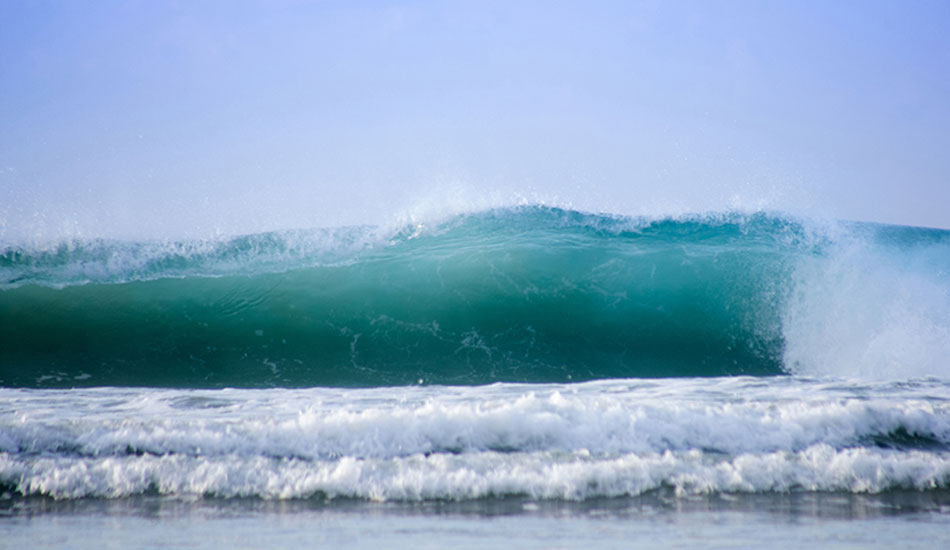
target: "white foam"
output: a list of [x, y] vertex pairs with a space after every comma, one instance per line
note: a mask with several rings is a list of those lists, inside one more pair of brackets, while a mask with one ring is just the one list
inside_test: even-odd
[[[365, 390], [243, 390], [203, 391], [110, 389], [63, 391], [0, 390], [0, 479], [22, 491], [62, 497], [126, 495], [153, 489], [170, 494], [252, 495], [281, 498], [321, 493], [379, 499], [472, 498], [501, 493], [523, 493], [546, 498], [580, 498], [639, 493], [667, 485], [684, 492], [819, 490], [878, 491], [896, 487], [947, 487], [950, 476], [950, 385], [934, 380], [911, 384], [859, 385], [782, 377], [598, 382], [571, 386], [509, 385], [469, 388], [410, 388]], [[899, 448], [901, 434], [922, 438], [918, 449], [889, 449], [875, 446], [876, 441]]]
[[601, 396], [587, 384], [577, 394], [566, 388], [498, 396], [463, 391], [460, 397], [396, 400], [361, 398], [349, 403], [323, 402], [318, 391], [310, 403], [296, 395], [300, 408], [279, 413], [273, 407], [274, 395], [257, 404], [243, 403], [245, 410], [171, 410], [162, 393], [147, 392], [135, 400], [152, 412], [91, 414], [76, 402], [76, 412], [59, 411], [54, 415], [32, 410], [0, 423], [0, 450], [40, 453], [64, 448], [89, 456], [123, 453], [128, 449], [155, 454], [260, 455], [320, 459], [330, 457], [389, 458], [418, 453], [498, 450], [528, 452], [543, 450], [573, 451], [584, 449], [597, 453], [654, 452], [706, 449], [729, 454], [783, 450], [795, 451], [823, 442], [837, 447], [860, 444], [863, 438], [883, 436], [900, 429], [950, 442], [950, 404], [923, 400], [898, 401], [852, 397], [708, 401], [694, 397], [653, 396], [649, 390], [631, 390]]
[[865, 236], [843, 234], [821, 255], [802, 258], [793, 275], [790, 297], [783, 312], [784, 360], [789, 371], [803, 374], [887, 378], [933, 376], [950, 377], [950, 247], [945, 243], [920, 244], [903, 246], [878, 244]]
[[822, 491], [877, 492], [899, 488], [920, 490], [950, 487], [950, 456], [916, 451], [897, 453], [866, 449], [835, 449], [822, 443], [797, 452], [748, 453], [722, 460], [699, 451], [594, 456], [585, 451], [562, 453], [548, 451], [508, 454], [488, 451], [458, 455], [444, 454], [418, 455], [387, 459], [360, 459], [348, 457], [333, 461], [311, 461], [238, 456], [202, 457], [176, 455], [87, 458], [20, 458], [0, 453], [0, 477], [14, 481], [19, 490], [27, 494], [42, 494], [58, 498], [119, 497], [153, 491], [170, 495], [212, 495], [222, 497], [302, 498], [317, 495], [385, 500], [466, 499], [521, 493], [536, 498], [578, 499], [635, 495], [671, 486], [677, 493]]

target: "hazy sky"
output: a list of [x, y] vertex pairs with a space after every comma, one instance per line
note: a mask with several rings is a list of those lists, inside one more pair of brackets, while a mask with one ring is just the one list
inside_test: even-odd
[[630, 214], [762, 208], [855, 219], [950, 228], [950, 1], [690, 2], [390, 2], [80, 1], [0, 1], [0, 240], [61, 235], [112, 236], [202, 236], [276, 228], [380, 222], [399, 213], [467, 207], [524, 199]]

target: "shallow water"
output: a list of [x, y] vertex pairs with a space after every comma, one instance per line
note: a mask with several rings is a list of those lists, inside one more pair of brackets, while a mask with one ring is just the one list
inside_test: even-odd
[[351, 500], [335, 500], [185, 499], [153, 496], [57, 501], [45, 498], [9, 499], [0, 502], [0, 534], [8, 548], [239, 548], [344, 547], [357, 549], [400, 548], [622, 548], [724, 548], [747, 547], [796, 548], [811, 545], [857, 548], [946, 547], [950, 542], [950, 492], [894, 492], [878, 495], [796, 493], [761, 495], [712, 495], [683, 498], [661, 493], [632, 498], [597, 499], [581, 502], [552, 502], [516, 497], [461, 502], [379, 503]]

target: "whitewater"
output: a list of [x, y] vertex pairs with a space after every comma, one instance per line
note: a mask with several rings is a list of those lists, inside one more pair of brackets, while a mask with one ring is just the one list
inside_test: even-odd
[[803, 517], [930, 513], [943, 518], [950, 495], [950, 231], [867, 223], [819, 221], [773, 212], [726, 212], [655, 218], [588, 213], [536, 204], [472, 212], [391, 227], [363, 226], [273, 232], [205, 240], [82, 240], [4, 243], [0, 250], [0, 507], [15, 518], [55, 506], [97, 507], [108, 501], [134, 517], [153, 507], [185, 506], [187, 515], [213, 502], [213, 514], [250, 514], [264, 503], [279, 502], [347, 522], [356, 514], [394, 514], [401, 526], [422, 507], [484, 515], [586, 518], [593, 510], [626, 517], [632, 509], [702, 509], [719, 526], [718, 514], [764, 507]]
[[927, 491], [945, 488], [950, 474], [950, 385], [933, 380], [843, 387], [840, 383], [787, 377], [777, 380], [733, 377], [668, 381], [604, 381], [570, 385], [499, 385], [475, 387], [414, 387], [356, 390], [220, 390], [90, 389], [59, 392], [3, 389], [5, 428], [0, 443], [0, 469], [9, 490], [58, 498], [117, 497], [150, 494], [283, 499], [352, 497], [378, 501], [462, 500], [518, 495], [539, 499], [581, 500], [598, 497], [636, 496], [653, 491], [672, 491], [674, 495], [806, 491], [879, 492], [898, 489]]

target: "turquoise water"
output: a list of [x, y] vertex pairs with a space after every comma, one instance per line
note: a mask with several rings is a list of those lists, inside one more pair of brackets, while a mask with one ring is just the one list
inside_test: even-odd
[[530, 206], [466, 214], [425, 224], [282, 232], [200, 241], [75, 241], [0, 244], [0, 528], [5, 540], [37, 547], [232, 545], [471, 546], [695, 546], [834, 544], [840, 546], [946, 545], [950, 468], [950, 232], [932, 229], [807, 220], [774, 213], [727, 213], [649, 220]]
[[[533, 207], [467, 214], [430, 225], [387, 230], [363, 227], [247, 236], [214, 242], [73, 242], [39, 246], [7, 246], [0, 259], [0, 384], [19, 387], [130, 386], [197, 387], [260, 387], [357, 386], [577, 381], [607, 378], [783, 374], [837, 346], [862, 345], [866, 339], [814, 343], [798, 333], [817, 323], [835, 323], [831, 331], [846, 331], [863, 307], [898, 308], [898, 302], [875, 304], [888, 284], [911, 294], [907, 306], [933, 318], [908, 320], [928, 324], [917, 328], [945, 330], [950, 240], [947, 231], [867, 225], [838, 229], [845, 237], [782, 216], [733, 214], [653, 221]], [[891, 326], [869, 327], [879, 331], [898, 330], [905, 319], [894, 318]], [[885, 352], [900, 355], [906, 339]]]
[[[547, 382], [622, 377], [782, 373], [778, 310], [795, 256], [812, 253], [793, 223], [766, 216], [650, 222], [537, 208], [462, 216], [428, 228], [409, 228], [383, 238], [362, 227], [327, 235], [258, 235], [209, 245], [199, 254], [195, 244], [170, 243], [145, 252], [141, 246], [118, 243], [84, 243], [44, 252], [7, 251], [4, 275], [9, 288], [0, 294], [0, 335], [8, 343], [0, 353], [0, 381], [12, 386], [139, 385], [181, 387], [366, 386], [415, 384], [482, 384], [496, 382]], [[347, 250], [334, 249], [342, 239]]]

